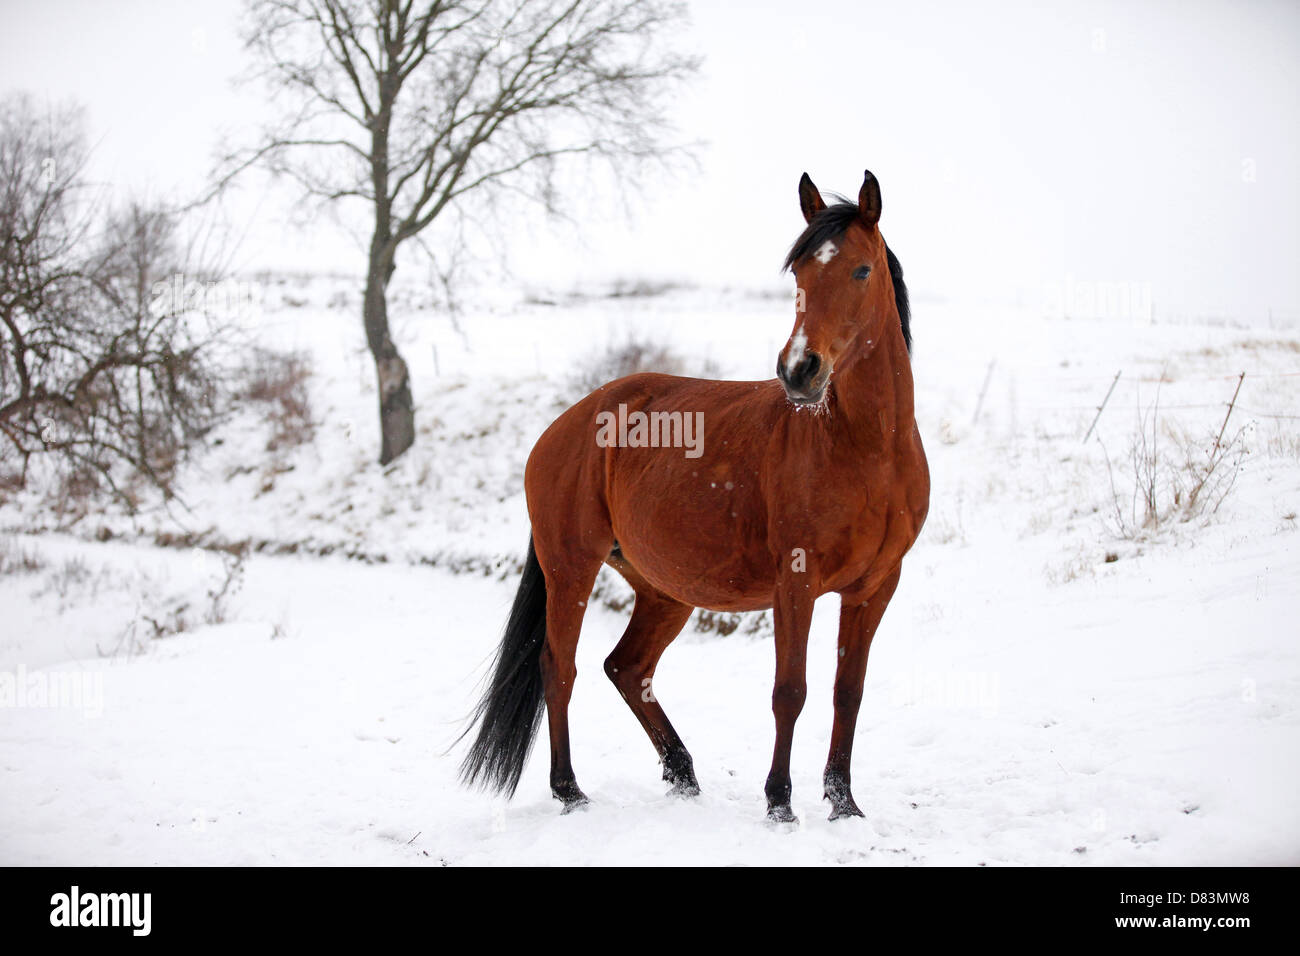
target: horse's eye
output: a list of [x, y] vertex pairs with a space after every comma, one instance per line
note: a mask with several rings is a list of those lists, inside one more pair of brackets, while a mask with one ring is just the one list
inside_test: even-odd
[[854, 271], [853, 276], [854, 279], [859, 280], [866, 279], [869, 275], [871, 271], [871, 267], [868, 265], [864, 265], [859, 267]]

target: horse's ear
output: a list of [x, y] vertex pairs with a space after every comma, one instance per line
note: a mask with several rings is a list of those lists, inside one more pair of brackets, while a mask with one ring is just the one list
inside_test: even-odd
[[868, 226], [875, 226], [878, 222], [881, 212], [881, 195], [878, 180], [868, 169], [864, 176], [864, 181], [859, 194], [859, 207], [861, 217]]
[[827, 207], [818, 190], [806, 172], [802, 175], [799, 185], [799, 197], [801, 210], [807, 222], [811, 221], [816, 214]]

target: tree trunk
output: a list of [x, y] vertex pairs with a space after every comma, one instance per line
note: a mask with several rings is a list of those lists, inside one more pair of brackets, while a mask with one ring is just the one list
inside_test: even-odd
[[385, 465], [397, 458], [413, 444], [415, 436], [414, 411], [408, 369], [391, 338], [387, 315], [386, 288], [393, 269], [373, 255], [367, 279], [363, 311], [363, 317], [368, 345], [375, 363], [377, 377], [381, 439], [380, 464]]

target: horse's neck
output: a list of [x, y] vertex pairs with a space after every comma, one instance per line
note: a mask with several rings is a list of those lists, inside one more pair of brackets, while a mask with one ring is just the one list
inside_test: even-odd
[[837, 416], [843, 426], [855, 431], [864, 430], [869, 435], [893, 433], [901, 439], [912, 435], [914, 423], [914, 393], [910, 359], [900, 326], [896, 321], [888, 325], [881, 340], [868, 343], [865, 339], [857, 343], [832, 381], [836, 391]]

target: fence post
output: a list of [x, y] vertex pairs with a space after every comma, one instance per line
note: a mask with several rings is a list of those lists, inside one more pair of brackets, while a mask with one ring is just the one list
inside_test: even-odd
[[1245, 372], [1243, 371], [1240, 375], [1226, 414], [1217, 437], [1211, 458], [1217, 455], [1226, 426], [1234, 408], [1238, 396], [1244, 379]]
[[1105, 396], [1102, 403], [1098, 406], [1096, 414], [1085, 434], [1081, 443], [1086, 443], [1097, 423], [1113, 392], [1122, 373], [1122, 369], [1117, 371]]
[[992, 374], [996, 363], [996, 358], [990, 361], [982, 387], [978, 397], [977, 404], [972, 420], [972, 427], [976, 424], [980, 414], [985, 396], [990, 383]]

